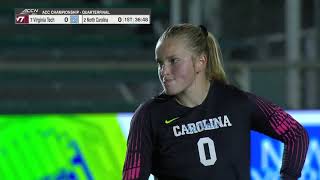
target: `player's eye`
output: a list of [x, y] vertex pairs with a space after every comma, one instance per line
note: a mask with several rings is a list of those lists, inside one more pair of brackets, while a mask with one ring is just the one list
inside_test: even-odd
[[179, 60], [177, 58], [173, 58], [169, 60], [170, 64], [176, 64]]

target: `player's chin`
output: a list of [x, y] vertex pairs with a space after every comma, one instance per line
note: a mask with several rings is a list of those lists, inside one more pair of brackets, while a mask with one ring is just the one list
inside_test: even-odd
[[170, 88], [168, 88], [164, 87], [164, 91], [166, 95], [173, 96], [179, 93], [175, 90]]

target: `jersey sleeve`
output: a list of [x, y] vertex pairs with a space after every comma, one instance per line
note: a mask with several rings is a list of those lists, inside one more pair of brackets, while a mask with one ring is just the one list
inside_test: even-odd
[[305, 129], [294, 119], [281, 108], [278, 106], [250, 93], [247, 93], [249, 99], [252, 103], [253, 106], [251, 120], [251, 129], [276, 139], [284, 143], [284, 150], [282, 160], [282, 164], [280, 172], [281, 174], [281, 179], [289, 180], [293, 179], [297, 179], [301, 176], [301, 172], [304, 164], [308, 148], [309, 142], [309, 138], [307, 133]]
[[136, 111], [131, 121], [128, 139], [127, 144], [127, 149], [125, 161], [123, 169], [123, 173], [122, 180], [144, 180], [148, 179], [150, 174], [152, 162], [152, 134], [151, 121], [148, 110], [144, 105], [140, 105]]

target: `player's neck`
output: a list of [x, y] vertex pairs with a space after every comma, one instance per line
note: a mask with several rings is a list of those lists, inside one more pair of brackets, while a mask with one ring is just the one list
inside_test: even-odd
[[191, 108], [199, 105], [203, 103], [203, 102], [206, 98], [210, 88], [210, 81], [207, 80], [203, 80], [192, 84], [190, 88], [189, 86], [189, 89], [182, 93], [176, 96], [176, 101], [180, 104], [187, 107], [191, 107]]

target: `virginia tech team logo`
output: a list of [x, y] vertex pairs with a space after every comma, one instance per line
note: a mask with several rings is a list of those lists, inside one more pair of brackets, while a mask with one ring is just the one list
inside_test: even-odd
[[19, 9], [15, 9], [15, 24], [28, 24], [29, 22], [29, 15], [34, 15], [38, 13], [39, 13], [39, 9], [23, 9], [17, 8]]
[[17, 24], [28, 24], [29, 22], [29, 16], [27, 15], [16, 15], [15, 22]]

